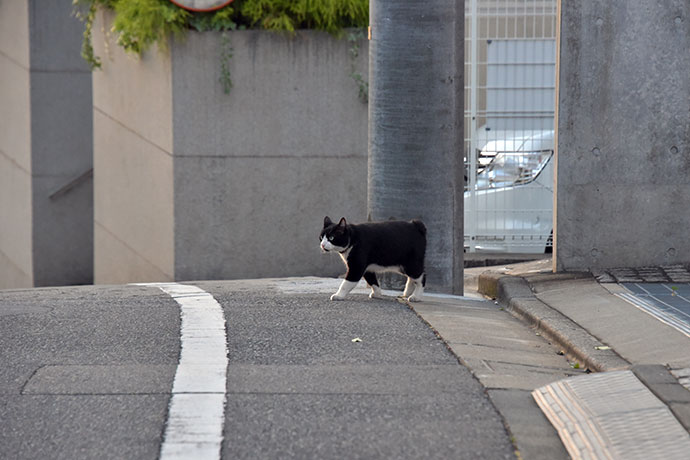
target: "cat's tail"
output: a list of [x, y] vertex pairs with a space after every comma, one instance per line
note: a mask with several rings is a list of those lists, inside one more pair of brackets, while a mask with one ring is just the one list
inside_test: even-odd
[[426, 227], [422, 221], [420, 220], [415, 219], [411, 221], [422, 235], [426, 237], [427, 231]]

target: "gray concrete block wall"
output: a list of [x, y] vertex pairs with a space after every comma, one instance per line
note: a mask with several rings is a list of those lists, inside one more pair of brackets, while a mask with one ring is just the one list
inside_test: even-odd
[[[92, 182], [85, 174], [92, 169], [92, 157], [91, 76], [87, 65], [80, 56], [83, 28], [83, 24], [72, 15], [72, 2], [68, 0], [45, 2], [29, 1], [31, 92], [32, 223], [32, 241], [34, 286], [77, 284], [90, 284], [93, 280], [93, 213]], [[73, 182], [81, 176], [85, 179]]]
[[[336, 39], [326, 33], [301, 31], [292, 38], [282, 34], [259, 31], [241, 31], [226, 34], [234, 54], [230, 62], [230, 71], [234, 86], [229, 95], [224, 94], [220, 80], [220, 55], [224, 43], [220, 34], [190, 33], [186, 40], [173, 46], [174, 141], [176, 156], [257, 156], [324, 157], [366, 156], [368, 118], [366, 105], [357, 98], [357, 86], [350, 77], [349, 44], [345, 39]], [[359, 69], [366, 70], [366, 39], [359, 43], [363, 46], [357, 62]]]
[[0, 2], [0, 154], [0, 288], [29, 287], [33, 285], [33, 270], [31, 254], [31, 181], [30, 94], [29, 45], [29, 10], [27, 2]]
[[336, 276], [345, 272], [341, 259], [336, 254], [322, 254], [317, 241], [325, 215], [346, 217], [355, 222], [364, 220], [366, 187], [366, 158], [286, 158], [263, 157], [175, 158], [175, 201], [176, 221], [175, 230], [176, 278], [181, 279], [232, 279], [311, 275]]
[[562, 17], [560, 55], [556, 254], [557, 270], [567, 270], [690, 263], [690, 239], [686, 236], [690, 223], [690, 63], [690, 3], [686, 0], [642, 0], [637, 2], [599, 0], [590, 2], [562, 2]]
[[[229, 94], [224, 94], [219, 78], [219, 60], [223, 38], [218, 34], [190, 34], [187, 40], [173, 46], [174, 153], [175, 159], [175, 264], [177, 279], [240, 278], [339, 274], [345, 271], [339, 257], [321, 254], [317, 242], [325, 214], [335, 218], [345, 216], [355, 222], [365, 220], [367, 163], [367, 105], [359, 100], [357, 87], [350, 77], [349, 43], [320, 32], [298, 32], [295, 37], [257, 31], [243, 31], [226, 35], [233, 50], [230, 69], [234, 86]], [[365, 70], [367, 56], [365, 47], [356, 64]]]
[[[90, 72], [80, 56], [81, 38], [83, 26], [72, 14], [71, 0], [52, 1], [0, 2], [0, 105], [3, 109], [0, 114], [0, 195], [0, 288], [92, 283], [92, 186], [88, 178], [67, 189], [63, 187], [92, 168], [91, 90]], [[60, 188], [65, 192], [54, 196]]]
[[[32, 184], [34, 285], [39, 286], [82, 284], [93, 283], [93, 184], [89, 174], [93, 167], [93, 158], [91, 78], [90, 72], [83, 70], [49, 70], [33, 67], [31, 78]], [[76, 46], [80, 42], [75, 40], [71, 45]]]
[[[109, 116], [103, 107], [94, 105], [94, 277], [96, 283], [122, 283], [134, 281], [168, 281], [174, 279], [173, 211], [173, 160], [171, 154], [142, 137], [133, 127]], [[94, 76], [94, 88], [99, 88], [99, 84]]]
[[94, 29], [94, 51], [102, 60], [102, 69], [93, 73], [94, 165], [94, 283], [122, 283], [136, 281], [169, 281], [174, 279], [174, 224], [172, 131], [171, 62], [169, 54], [154, 49], [140, 59], [128, 55], [109, 37], [102, 32], [109, 29], [112, 16], [100, 11]]
[[[293, 275], [337, 275], [345, 271], [339, 258], [321, 254], [317, 242], [325, 214], [361, 221], [365, 219], [367, 163], [367, 106], [358, 99], [358, 87], [350, 78], [349, 43], [317, 32], [299, 32], [296, 37], [253, 31], [228, 33], [233, 54], [229, 67], [234, 86], [226, 95], [219, 80], [222, 37], [216, 33], [189, 33], [185, 41], [172, 43], [167, 53], [149, 52], [140, 61], [126, 56], [112, 44], [102, 72], [94, 73], [96, 221], [95, 266], [96, 283], [288, 276]], [[366, 47], [357, 63], [366, 75]], [[96, 51], [103, 54], [103, 35], [96, 37]]]

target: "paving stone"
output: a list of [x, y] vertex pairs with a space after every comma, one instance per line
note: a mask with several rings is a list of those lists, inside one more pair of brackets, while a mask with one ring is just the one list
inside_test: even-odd
[[641, 459], [657, 458], [685, 460], [690, 449], [690, 435], [666, 405], [653, 395], [651, 391], [636, 378], [632, 371], [626, 370], [587, 375], [567, 379], [539, 388], [532, 393], [536, 401], [557, 430], [567, 450], [573, 458], [608, 458]]
[[609, 283], [613, 282], [622, 283], [666, 283], [670, 282], [685, 283], [690, 282], [690, 271], [683, 265], [678, 264], [666, 266], [634, 267], [623, 267], [594, 271], [593, 274], [597, 280], [602, 283]]
[[672, 369], [671, 372], [678, 380], [679, 383], [684, 386], [690, 391], [690, 368], [684, 368], [682, 369]]

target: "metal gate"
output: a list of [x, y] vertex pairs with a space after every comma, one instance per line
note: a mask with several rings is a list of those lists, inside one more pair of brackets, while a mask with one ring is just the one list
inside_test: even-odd
[[549, 252], [551, 247], [553, 204], [553, 169], [557, 0], [466, 0], [465, 39], [465, 133], [464, 157], [466, 185], [464, 202], [465, 251], [470, 252], [537, 253]]

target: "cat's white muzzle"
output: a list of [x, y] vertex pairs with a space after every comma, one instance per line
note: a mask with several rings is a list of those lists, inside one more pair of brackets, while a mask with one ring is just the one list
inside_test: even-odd
[[323, 237], [321, 242], [320, 245], [322, 251], [325, 252], [335, 251], [340, 252], [344, 250], [345, 250], [345, 248], [334, 245], [325, 237]]

